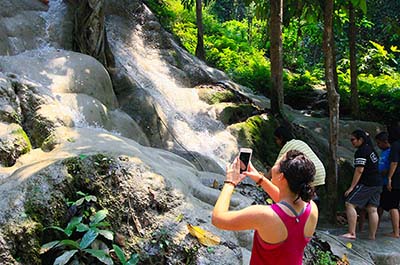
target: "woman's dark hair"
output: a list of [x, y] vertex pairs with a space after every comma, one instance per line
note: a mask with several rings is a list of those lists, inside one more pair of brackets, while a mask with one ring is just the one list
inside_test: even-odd
[[296, 201], [300, 198], [304, 201], [309, 202], [313, 196], [314, 189], [311, 185], [312, 182], [316, 173], [315, 165], [306, 155], [301, 152], [297, 150], [291, 150], [286, 153], [285, 158], [280, 161], [280, 170], [284, 175], [288, 183], [290, 190], [298, 195], [295, 201]]
[[373, 152], [377, 154], [377, 152], [375, 150], [374, 145], [373, 145], [368, 133], [363, 130], [359, 129], [356, 130], [351, 133], [352, 137], [353, 136], [357, 139], [363, 139], [363, 145], [365, 144], [369, 146], [373, 151]]
[[283, 145], [287, 142], [293, 139], [294, 139], [294, 137], [292, 133], [291, 133], [289, 129], [283, 126], [279, 126], [279, 127], [275, 129], [274, 134], [274, 136], [282, 140]]

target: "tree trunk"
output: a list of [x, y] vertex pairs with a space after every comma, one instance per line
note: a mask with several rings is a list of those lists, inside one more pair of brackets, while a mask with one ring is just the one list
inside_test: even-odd
[[282, 49], [282, 34], [283, 12], [283, 0], [270, 0], [271, 16], [271, 21], [270, 25], [271, 29], [270, 33], [271, 33], [270, 37], [271, 45], [270, 51], [271, 63], [271, 79], [272, 83], [271, 96], [271, 110], [272, 114], [279, 118], [279, 117], [283, 117], [283, 105], [284, 101], [283, 90], [283, 72]]
[[196, 0], [196, 13], [197, 33], [197, 42], [195, 54], [198, 58], [204, 61], [205, 59], [204, 41], [203, 37], [204, 33], [203, 32], [202, 13], [202, 0]]
[[325, 75], [326, 85], [328, 92], [329, 113], [330, 119], [329, 151], [328, 161], [327, 180], [326, 184], [327, 190], [327, 199], [329, 212], [328, 213], [328, 220], [334, 224], [336, 221], [336, 214], [338, 197], [337, 190], [338, 169], [337, 164], [337, 151], [338, 145], [339, 123], [339, 95], [335, 88], [334, 74], [333, 49], [332, 42], [333, 44], [333, 0], [325, 0], [324, 13], [324, 36], [323, 47], [325, 58]]
[[348, 37], [349, 37], [350, 60], [350, 66], [351, 82], [350, 86], [351, 94], [351, 114], [354, 119], [359, 119], [360, 116], [359, 109], [358, 93], [357, 74], [356, 47], [356, 36], [357, 32], [355, 20], [355, 10], [350, 0], [349, 5], [350, 21]]
[[75, 6], [74, 31], [74, 50], [91, 56], [95, 58], [103, 64], [107, 68], [114, 67], [115, 65], [114, 57], [108, 45], [106, 34], [105, 25], [104, 4], [104, 0], [70, 0]]
[[334, 84], [336, 92], [339, 93], [338, 76], [337, 70], [336, 53], [336, 46], [334, 41], [334, 37], [332, 37], [331, 42], [332, 52], [332, 56], [333, 72]]

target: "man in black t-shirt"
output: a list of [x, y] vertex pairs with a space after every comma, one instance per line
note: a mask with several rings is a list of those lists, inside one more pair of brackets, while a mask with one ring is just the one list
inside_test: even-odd
[[373, 148], [369, 138], [363, 130], [357, 130], [352, 133], [351, 138], [352, 145], [357, 148], [358, 148], [354, 156], [354, 166], [355, 168], [351, 185], [344, 194], [346, 198], [346, 212], [348, 223], [348, 233], [341, 236], [348, 239], [356, 239], [356, 230], [357, 216], [356, 207], [362, 208], [366, 207], [367, 208], [369, 223], [369, 239], [374, 241], [379, 219], [377, 209], [380, 203], [380, 194], [382, 190], [382, 179], [380, 176], [378, 168], [379, 158]]

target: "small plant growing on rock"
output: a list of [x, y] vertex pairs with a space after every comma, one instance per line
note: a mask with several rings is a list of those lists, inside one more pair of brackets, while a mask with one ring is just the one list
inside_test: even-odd
[[318, 265], [336, 265], [337, 263], [337, 262], [333, 260], [329, 251], [325, 251], [317, 249], [319, 250], [316, 251], [317, 259], [315, 264]]
[[117, 245], [113, 244], [113, 249], [120, 262], [123, 264], [121, 265], [136, 265], [139, 261], [139, 255], [136, 253], [132, 254], [129, 260], [128, 259], [127, 261], [124, 253], [122, 249]]
[[[58, 226], [51, 226], [47, 229], [52, 229], [61, 232], [66, 238], [64, 239], [52, 241], [41, 246], [41, 255], [53, 249], [59, 256], [55, 259], [54, 264], [67, 264], [71, 259], [73, 260], [87, 262], [94, 258], [105, 264], [114, 264], [109, 254], [109, 248], [102, 239], [99, 239], [99, 236], [107, 240], [112, 241], [114, 237], [113, 232], [105, 228], [110, 226], [109, 222], [104, 221], [108, 214], [108, 210], [105, 209], [93, 212], [90, 216], [84, 216], [89, 214], [87, 210], [83, 210], [81, 215], [72, 217], [66, 227], [62, 228]], [[85, 206], [84, 201], [89, 202], [98, 200], [94, 196], [82, 193], [77, 193], [82, 197], [71, 204], [80, 207]]]

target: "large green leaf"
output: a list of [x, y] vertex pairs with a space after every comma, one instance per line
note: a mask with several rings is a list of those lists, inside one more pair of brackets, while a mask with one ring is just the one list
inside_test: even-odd
[[98, 231], [100, 235], [101, 235], [107, 239], [111, 241], [112, 241], [114, 237], [113, 236], [113, 232], [108, 230], [100, 230]]
[[88, 202], [92, 201], [95, 202], [97, 201], [97, 197], [93, 195], [87, 195], [89, 196], [85, 196], [85, 200]]
[[65, 232], [68, 236], [72, 236], [71, 235], [78, 224], [80, 224], [82, 220], [82, 217], [81, 216], [79, 217], [74, 216], [70, 221], [67, 226], [65, 230]]
[[113, 264], [113, 262], [110, 256], [103, 250], [86, 249], [82, 251], [89, 253], [94, 257], [95, 257], [100, 261], [104, 263], [104, 264], [111, 265]]
[[90, 226], [94, 225], [100, 222], [108, 215], [108, 210], [106, 209], [102, 209], [104, 210], [101, 210], [97, 212], [96, 213], [90, 223]]
[[103, 221], [104, 222], [100, 222], [91, 226], [92, 227], [106, 227], [111, 226], [109, 222]]
[[44, 229], [52, 229], [62, 232], [67, 235], [68, 235], [64, 229], [60, 227], [56, 226], [51, 226], [47, 228]]
[[79, 198], [81, 199], [78, 199], [75, 203], [76, 206], [78, 206], [82, 205], [83, 201], [84, 203], [84, 198]]
[[78, 250], [72, 250], [65, 252], [65, 253], [58, 257], [57, 258], [54, 263], [53, 265], [63, 265], [68, 263], [68, 262]]
[[89, 226], [85, 224], [81, 223], [76, 226], [76, 230], [79, 232], [84, 232], [89, 230]]
[[123, 251], [118, 245], [113, 244], [113, 248], [115, 253], [123, 265], [125, 265], [127, 263], [124, 252]]
[[60, 241], [60, 245], [68, 246], [73, 248], [75, 249], [79, 249], [80, 247], [78, 243], [77, 242], [72, 240], [66, 239], [67, 240], [62, 240]]
[[82, 192], [83, 191], [79, 191], [77, 192], [76, 193], [76, 194], [84, 197], [85, 196], [87, 196], [87, 194]]
[[45, 253], [46, 252], [52, 248], [59, 244], [60, 241], [58, 240], [56, 241], [52, 241], [45, 244], [41, 246], [40, 253], [41, 254]]
[[80, 248], [83, 249], [87, 248], [96, 238], [98, 236], [98, 232], [95, 230], [91, 229], [87, 231], [82, 238], [82, 239], [80, 243]]

